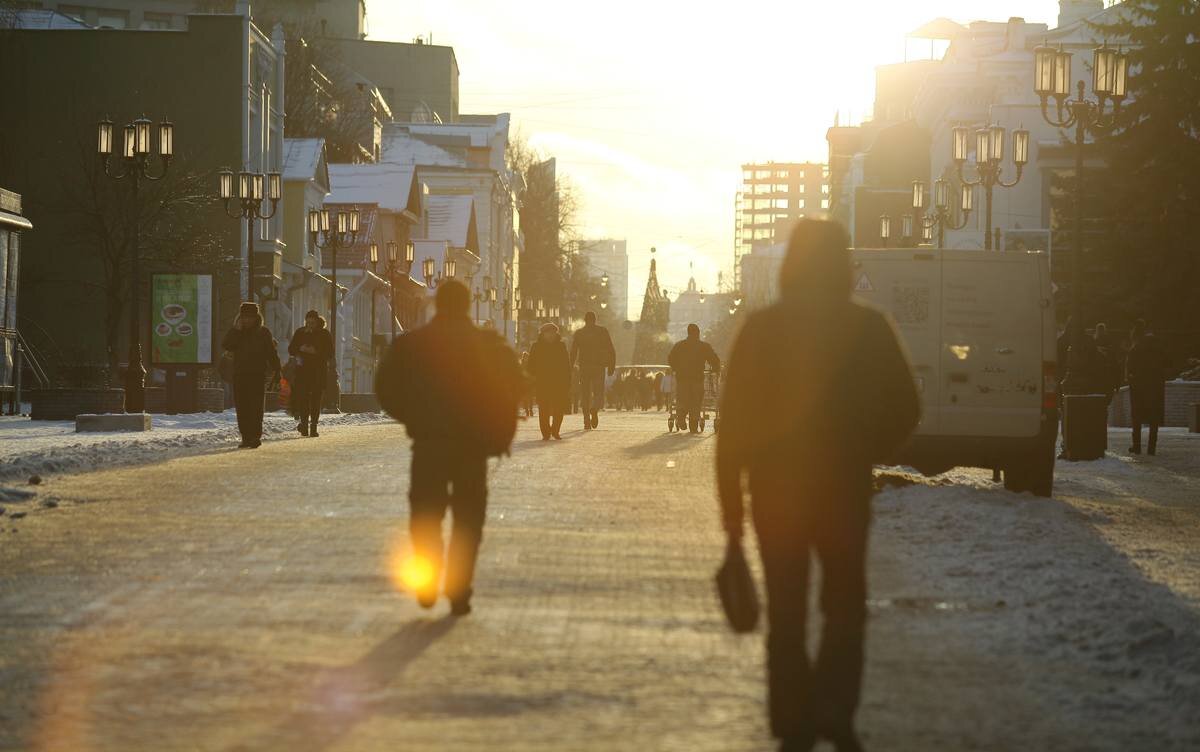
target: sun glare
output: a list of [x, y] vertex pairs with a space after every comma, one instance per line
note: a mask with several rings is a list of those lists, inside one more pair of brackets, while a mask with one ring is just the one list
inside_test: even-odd
[[409, 553], [397, 556], [393, 567], [394, 579], [398, 588], [414, 592], [429, 587], [434, 581], [434, 569], [431, 563], [425, 558]]

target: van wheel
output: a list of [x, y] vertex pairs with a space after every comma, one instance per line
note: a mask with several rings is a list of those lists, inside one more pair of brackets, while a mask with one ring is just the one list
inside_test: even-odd
[[1029, 492], [1036, 496], [1043, 497], [1052, 497], [1055, 459], [1053, 447], [1049, 451], [1043, 450], [1027, 459], [1004, 468], [1004, 486], [1007, 490], [1017, 493]]

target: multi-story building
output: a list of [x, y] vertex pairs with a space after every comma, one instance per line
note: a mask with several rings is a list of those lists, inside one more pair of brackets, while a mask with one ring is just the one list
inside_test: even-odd
[[[187, 29], [187, 15], [201, 13], [242, 13], [250, 4], [245, 0], [23, 0], [22, 7], [52, 10], [94, 27], [150, 30]], [[286, 22], [298, 22], [302, 20], [324, 36], [345, 39], [362, 39], [366, 30], [366, 0], [311, 0], [303, 3], [267, 1], [263, 5], [268, 6], [271, 14]]]
[[627, 250], [627, 240], [605, 239], [580, 240], [577, 251], [587, 262], [591, 276], [600, 277], [607, 274], [609, 295], [608, 305], [614, 319], [619, 322], [629, 321], [629, 258]]
[[737, 196], [735, 210], [735, 247], [734, 264], [735, 286], [740, 285], [740, 259], [757, 245], [774, 243], [778, 239], [784, 239], [792, 226], [799, 218], [825, 212], [829, 209], [829, 177], [826, 165], [817, 163], [767, 163], [743, 165], [742, 187]]
[[9, 402], [9, 414], [17, 414], [20, 410], [17, 391], [21, 377], [19, 371], [22, 366], [22, 360], [18, 352], [19, 343], [17, 317], [20, 246], [21, 232], [32, 229], [31, 223], [22, 216], [20, 195], [0, 188], [0, 400]]

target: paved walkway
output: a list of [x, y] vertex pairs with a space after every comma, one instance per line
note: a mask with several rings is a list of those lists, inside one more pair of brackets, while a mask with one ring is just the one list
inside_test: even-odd
[[[721, 622], [709, 579], [723, 550], [711, 480], [713, 436], [666, 435], [663, 416], [604, 413], [600, 431], [584, 435], [570, 418], [562, 443], [541, 443], [534, 424], [523, 424], [514, 455], [497, 467], [472, 616], [453, 621], [444, 602], [424, 613], [392, 581], [392, 561], [406, 546], [407, 439], [396, 425], [331, 428], [318, 440], [277, 440], [254, 452], [224, 451], [146, 466], [49, 479], [38, 493], [59, 503], [0, 529], [0, 750], [280, 750], [304, 752], [343, 750], [770, 750], [765, 723], [761, 637], [732, 637]], [[981, 644], [987, 612], [940, 610], [941, 582], [921, 579], [901, 505], [891, 505], [872, 549], [873, 614], [863, 729], [869, 745], [878, 750], [1102, 748], [1041, 702], [1038, 683], [1073, 682], [1090, 693], [1104, 689], [1066, 664], [1049, 666]]]

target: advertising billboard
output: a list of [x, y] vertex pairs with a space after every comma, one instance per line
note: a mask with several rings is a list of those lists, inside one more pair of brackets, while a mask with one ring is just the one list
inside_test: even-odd
[[209, 274], [164, 274], [152, 274], [151, 289], [150, 322], [151, 362], [156, 365], [209, 365], [213, 363], [213, 276]]

